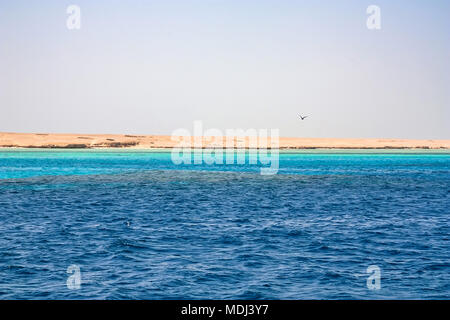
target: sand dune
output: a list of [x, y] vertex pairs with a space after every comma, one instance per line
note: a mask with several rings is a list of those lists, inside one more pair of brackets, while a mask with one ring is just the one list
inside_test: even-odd
[[[130, 148], [137, 149], [170, 148], [176, 146], [178, 142], [171, 139], [171, 136], [153, 135], [129, 135], [107, 134], [56, 134], [34, 133], [0, 133], [0, 147], [5, 148]], [[421, 149], [450, 149], [450, 140], [419, 140], [397, 139], [351, 139], [329, 138], [295, 138], [283, 137], [279, 139], [279, 149], [311, 149], [316, 148], [349, 149], [412, 149], [416, 148]], [[226, 138], [220, 138], [215, 141], [210, 137], [202, 137], [202, 148], [210, 148], [224, 146], [226, 145]], [[249, 144], [249, 138], [233, 138], [234, 147], [241, 147], [248, 148]], [[261, 143], [258, 147], [265, 147]]]

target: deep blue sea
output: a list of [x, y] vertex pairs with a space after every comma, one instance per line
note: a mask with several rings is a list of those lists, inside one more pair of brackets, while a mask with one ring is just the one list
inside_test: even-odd
[[[354, 150], [350, 151], [314, 151], [280, 154], [279, 172], [275, 175], [260, 175], [258, 165], [174, 165], [168, 152], [129, 151], [29, 150], [0, 150], [0, 299], [385, 299], [450, 299], [450, 153]], [[375, 265], [380, 269], [379, 290], [369, 290], [367, 267]], [[80, 269], [80, 288], [67, 286], [68, 278], [76, 274], [67, 272], [70, 265]]]

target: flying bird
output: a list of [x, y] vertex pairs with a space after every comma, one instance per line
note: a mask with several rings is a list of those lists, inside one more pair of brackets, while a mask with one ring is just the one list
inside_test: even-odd
[[300, 115], [298, 116], [302, 119], [300, 120], [303, 120], [309, 116], [304, 116]]

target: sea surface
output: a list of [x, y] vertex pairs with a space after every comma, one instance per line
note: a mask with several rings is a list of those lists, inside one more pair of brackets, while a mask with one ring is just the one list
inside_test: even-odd
[[[450, 299], [450, 152], [390, 150], [309, 151], [280, 154], [279, 172], [275, 175], [260, 175], [260, 165], [243, 164], [239, 165], [174, 165], [169, 152], [131, 151], [33, 150], [0, 150], [0, 299], [387, 299]], [[376, 274], [367, 271], [369, 265], [380, 271], [379, 283], [375, 281]]]

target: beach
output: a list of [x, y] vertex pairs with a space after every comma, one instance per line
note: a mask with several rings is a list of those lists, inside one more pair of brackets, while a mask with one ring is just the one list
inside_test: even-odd
[[[176, 147], [179, 143], [178, 138], [167, 135], [139, 135], [117, 134], [72, 134], [50, 133], [16, 133], [2, 132], [0, 135], [0, 148], [57, 148], [80, 149], [113, 148], [142, 149], [163, 149]], [[378, 138], [365, 139], [355, 138], [309, 138], [279, 137], [278, 149], [318, 149], [322, 148], [327, 149], [450, 149], [450, 140], [443, 140], [385, 139]], [[211, 137], [202, 137], [201, 148], [214, 148], [228, 146], [226, 137], [215, 138]], [[249, 137], [235, 137], [231, 139], [235, 148], [249, 148]], [[271, 147], [270, 138], [268, 142], [258, 145], [258, 148], [262, 148]], [[194, 141], [197, 139], [190, 138], [192, 147], [195, 147]]]

